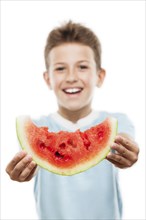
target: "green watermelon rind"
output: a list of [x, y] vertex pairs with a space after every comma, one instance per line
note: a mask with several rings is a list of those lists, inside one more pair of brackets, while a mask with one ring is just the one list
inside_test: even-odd
[[41, 167], [53, 173], [66, 176], [69, 176], [83, 172], [96, 165], [106, 158], [107, 155], [110, 151], [110, 147], [114, 140], [117, 133], [118, 126], [118, 122], [116, 118], [110, 117], [107, 119], [110, 124], [111, 132], [111, 134], [106, 147], [96, 156], [92, 159], [81, 164], [77, 164], [76, 168], [75, 166], [71, 168], [60, 168], [47, 163], [47, 162], [39, 157], [30, 147], [25, 134], [24, 128], [24, 124], [28, 121], [28, 122], [31, 121], [32, 122], [31, 118], [28, 116], [18, 116], [16, 120], [16, 130], [18, 139], [22, 149], [32, 156], [33, 160]]

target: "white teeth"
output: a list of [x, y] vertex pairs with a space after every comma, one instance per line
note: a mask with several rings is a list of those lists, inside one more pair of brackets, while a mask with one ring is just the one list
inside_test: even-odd
[[69, 89], [65, 89], [63, 90], [67, 93], [72, 93], [70, 94], [79, 92], [83, 89], [80, 88], [67, 88]]

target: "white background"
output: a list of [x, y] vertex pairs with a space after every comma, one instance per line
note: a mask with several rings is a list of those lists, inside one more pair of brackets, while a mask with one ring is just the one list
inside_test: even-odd
[[49, 91], [43, 80], [42, 74], [45, 69], [43, 56], [43, 52], [47, 36], [50, 30], [59, 25], [64, 21], [71, 19], [76, 22], [80, 22], [91, 28], [98, 36], [102, 45], [102, 66], [107, 70], [107, 76], [102, 88], [97, 90], [93, 102], [93, 107], [98, 110], [106, 110], [115, 112], [120, 111], [126, 113], [134, 123], [136, 130], [136, 140], [139, 144], [140, 149], [139, 160], [133, 167], [124, 170], [120, 170], [120, 180], [124, 204], [124, 219], [145, 219], [145, 125], [145, 25], [145, 1], [1, 1], [2, 10], [1, 23], [2, 32], [1, 36], [2, 40], [1, 45], [2, 49], [1, 70], [2, 75], [1, 96], [2, 103], [1, 120], [2, 124], [1, 145], [1, 208], [2, 214], [1, 219], [37, 219], [33, 194], [33, 180], [27, 183], [18, 183], [10, 180], [5, 171], [6, 165], [18, 150], [18, 146], [15, 129], [15, 119], [17, 115], [26, 114], [37, 116], [50, 113], [56, 109], [55, 99], [51, 91]]

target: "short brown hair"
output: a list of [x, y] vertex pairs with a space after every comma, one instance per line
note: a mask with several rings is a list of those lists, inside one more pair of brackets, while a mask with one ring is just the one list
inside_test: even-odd
[[84, 26], [79, 23], [74, 23], [71, 21], [69, 21], [61, 26], [54, 29], [49, 33], [46, 44], [44, 53], [45, 59], [46, 68], [48, 69], [49, 68], [48, 59], [48, 55], [51, 50], [52, 49], [57, 46], [58, 46], [63, 43], [71, 43], [75, 42], [83, 44], [88, 46], [93, 50], [96, 64], [99, 69], [101, 68], [101, 46], [98, 37], [94, 34], [92, 30]]

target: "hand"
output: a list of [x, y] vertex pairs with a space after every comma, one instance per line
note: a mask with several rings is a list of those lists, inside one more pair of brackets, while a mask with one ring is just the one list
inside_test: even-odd
[[106, 159], [111, 162], [117, 167], [122, 168], [127, 168], [132, 166], [138, 159], [139, 149], [137, 143], [132, 140], [128, 135], [124, 134], [118, 134], [120, 135], [116, 136], [115, 140], [112, 146], [111, 145], [111, 149], [115, 150], [115, 153], [110, 152], [107, 156]]
[[17, 153], [7, 166], [6, 169], [6, 171], [9, 175], [11, 179], [19, 182], [23, 182], [31, 180], [34, 175], [37, 166], [35, 162], [31, 160], [33, 158], [24, 151], [20, 151], [22, 152]]

